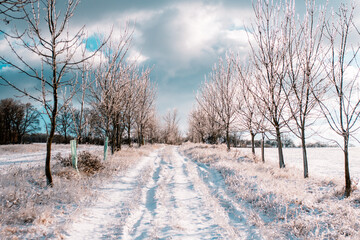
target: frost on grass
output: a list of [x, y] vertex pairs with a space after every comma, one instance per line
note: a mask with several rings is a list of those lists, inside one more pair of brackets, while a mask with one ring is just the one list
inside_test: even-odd
[[223, 177], [228, 188], [245, 208], [249, 209], [250, 213], [249, 220], [260, 229], [263, 235], [273, 239], [277, 238], [284, 239], [360, 239], [360, 192], [355, 187], [350, 198], [343, 198], [343, 190], [342, 179], [316, 176], [304, 180], [302, 171], [294, 168], [279, 169], [277, 165], [270, 163], [259, 163], [256, 157], [247, 156], [235, 149], [227, 152], [225, 146], [212, 146], [201, 144], [185, 144], [180, 148], [188, 157], [200, 163], [204, 163], [219, 171]]
[[[100, 185], [103, 181], [115, 174], [123, 172], [142, 156], [147, 154], [151, 151], [151, 147], [146, 147], [142, 149], [130, 148], [114, 154], [105, 164], [102, 160], [101, 151], [89, 153], [90, 152], [82, 152], [78, 155], [79, 159], [79, 173], [68, 164], [68, 157], [64, 157], [60, 155], [52, 159], [52, 170], [54, 181], [54, 188], [47, 187], [43, 167], [37, 167], [29, 165], [25, 167], [11, 166], [1, 174], [0, 183], [0, 239], [16, 239], [61, 238], [62, 227], [80, 208], [96, 199], [96, 187]], [[18, 157], [19, 150], [14, 150], [12, 146], [2, 146], [1, 150]], [[20, 145], [17, 149], [22, 147], [25, 154], [30, 149], [28, 145]], [[35, 151], [41, 151], [37, 147]]]
[[[104, 164], [102, 162], [99, 157], [88, 152], [84, 151], [79, 153], [78, 156], [78, 163], [77, 163], [79, 171], [87, 175], [93, 175], [105, 168]], [[56, 160], [60, 162], [60, 164], [64, 167], [72, 167], [72, 158], [70, 154], [68, 157], [62, 157], [60, 153], [55, 156]]]

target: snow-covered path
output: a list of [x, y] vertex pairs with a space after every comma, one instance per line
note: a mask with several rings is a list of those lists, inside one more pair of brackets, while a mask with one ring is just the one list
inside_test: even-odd
[[76, 216], [66, 229], [65, 239], [261, 239], [256, 228], [248, 224], [246, 219], [247, 213], [246, 209], [234, 200], [233, 196], [227, 192], [224, 181], [220, 174], [204, 165], [199, 165], [180, 155], [176, 147], [170, 146], [157, 150], [148, 157], [144, 158], [123, 176], [115, 177], [113, 181], [100, 189], [102, 196], [97, 202]]

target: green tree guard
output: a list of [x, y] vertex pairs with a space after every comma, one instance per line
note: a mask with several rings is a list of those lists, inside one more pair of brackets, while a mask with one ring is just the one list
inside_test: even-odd
[[108, 137], [106, 137], [104, 145], [104, 161], [106, 161], [107, 157], [108, 143]]
[[76, 147], [76, 140], [72, 140], [70, 141], [71, 147], [72, 163], [72, 165], [76, 171], [78, 171], [77, 162], [78, 161]]

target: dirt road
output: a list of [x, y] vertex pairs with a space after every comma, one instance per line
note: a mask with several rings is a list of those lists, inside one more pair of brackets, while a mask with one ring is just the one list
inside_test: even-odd
[[105, 185], [100, 189], [101, 195], [97, 202], [83, 210], [67, 226], [64, 234], [66, 239], [261, 239], [259, 232], [255, 227], [247, 223], [246, 214], [247, 209], [240, 205], [226, 188], [223, 178], [219, 173], [203, 164], [198, 164], [180, 154], [177, 147], [169, 146], [154, 151], [149, 157], [144, 158], [124, 175], [115, 177], [112, 182]]

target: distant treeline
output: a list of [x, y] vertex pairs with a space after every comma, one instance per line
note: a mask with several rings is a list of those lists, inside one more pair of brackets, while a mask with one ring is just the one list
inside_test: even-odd
[[19, 101], [9, 98], [0, 100], [0, 144], [9, 144], [22, 143], [25, 135], [30, 135], [38, 131], [39, 131], [39, 114], [37, 110], [29, 103], [24, 104]]
[[[36, 143], [46, 143], [48, 138], [48, 133], [49, 124], [44, 121], [40, 112], [30, 103], [23, 103], [18, 100], [10, 98], [0, 100], [0, 145], [7, 144]], [[99, 144], [103, 144], [106, 136], [101, 120], [100, 122], [98, 112], [92, 109], [85, 108], [82, 113], [77, 109], [69, 107], [65, 107], [57, 113], [56, 122], [56, 131], [53, 140], [54, 143], [69, 143], [71, 139], [76, 139], [80, 143]], [[119, 141], [123, 144], [139, 143], [139, 130], [135, 127], [135, 123], [131, 122], [128, 126], [124, 128], [127, 131], [123, 131], [122, 136]], [[164, 142], [165, 137], [161, 138], [159, 135], [163, 133], [155, 126], [151, 127], [144, 127], [142, 131], [143, 136], [141, 141], [152, 143], [157, 142]], [[170, 136], [170, 133], [164, 133], [163, 136]], [[44, 131], [40, 126], [42, 125]]]
[[[238, 136], [232, 135], [229, 137], [230, 145], [234, 147], [245, 148], [251, 148], [251, 144], [252, 144], [251, 140], [244, 139], [240, 139], [240, 137]], [[216, 138], [208, 137], [210, 138], [206, 138], [202, 141], [205, 143], [213, 144], [220, 143], [226, 143], [226, 139], [225, 136], [218, 135]], [[314, 143], [310, 143], [306, 144], [307, 148], [325, 148], [336, 147], [338, 146], [327, 143], [321, 142], [320, 142], [316, 142]], [[283, 137], [282, 142], [282, 146], [286, 148], [299, 148], [302, 146], [300, 145], [296, 145], [291, 138], [287, 137]], [[264, 147], [267, 148], [277, 148], [277, 143], [276, 139], [269, 139], [264, 142]], [[261, 140], [254, 140], [254, 143], [256, 148], [260, 148], [261, 146]]]

